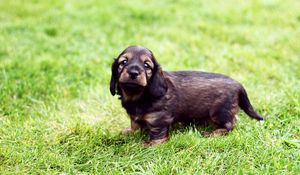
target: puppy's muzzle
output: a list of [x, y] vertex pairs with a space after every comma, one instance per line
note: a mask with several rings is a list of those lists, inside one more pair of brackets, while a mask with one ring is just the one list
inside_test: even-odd
[[[121, 72], [121, 74], [119, 80], [119, 82], [122, 88], [129, 91], [132, 90], [130, 91], [136, 90], [135, 86], [139, 88], [144, 87], [147, 85], [147, 78], [144, 71], [142, 67], [137, 64], [132, 64], [127, 66], [122, 74]], [[140, 87], [138, 86], [142, 86]]]
[[141, 73], [139, 66], [135, 65], [130, 66], [127, 70], [127, 71], [131, 79], [133, 80], [137, 79], [137, 78]]

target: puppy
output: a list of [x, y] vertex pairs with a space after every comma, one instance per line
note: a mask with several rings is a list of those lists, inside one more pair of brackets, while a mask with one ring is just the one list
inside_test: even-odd
[[216, 128], [210, 135], [221, 135], [233, 130], [235, 123], [235, 116], [240, 108], [251, 117], [257, 120], [264, 120], [253, 108], [242, 85], [238, 82], [222, 74], [193, 71], [181, 71], [171, 72], [163, 71], [150, 50], [141, 46], [130, 46], [123, 51], [114, 61], [112, 65], [112, 74], [110, 84], [110, 91], [112, 95], [118, 94], [123, 105], [131, 119], [131, 127], [123, 130], [123, 134], [129, 134], [140, 128], [141, 129], [145, 128], [149, 129], [149, 140], [144, 143], [147, 145], [151, 145], [163, 143], [168, 139], [168, 133], [171, 125], [178, 122], [185, 123], [198, 123], [209, 122], [213, 124]]

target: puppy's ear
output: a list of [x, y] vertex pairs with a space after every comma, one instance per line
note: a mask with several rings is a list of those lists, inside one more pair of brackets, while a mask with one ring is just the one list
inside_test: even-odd
[[113, 62], [111, 70], [112, 70], [111, 78], [110, 83], [110, 91], [113, 96], [116, 94], [116, 90], [118, 75], [118, 59], [114, 59], [114, 62]]
[[167, 85], [166, 81], [164, 77], [161, 69], [159, 65], [157, 65], [157, 69], [151, 79], [148, 86], [150, 95], [157, 98], [162, 96], [166, 93], [168, 88]]

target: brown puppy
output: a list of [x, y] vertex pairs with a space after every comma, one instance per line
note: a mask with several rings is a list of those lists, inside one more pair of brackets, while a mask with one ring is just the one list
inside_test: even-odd
[[122, 106], [125, 108], [131, 119], [131, 127], [124, 130], [123, 133], [128, 134], [140, 128], [148, 128], [150, 131], [150, 137], [146, 144], [151, 145], [161, 143], [167, 140], [170, 126], [176, 122], [191, 123], [189, 122], [197, 123], [209, 121], [216, 127], [212, 134], [215, 135], [221, 135], [233, 129], [235, 122], [235, 115], [238, 111], [240, 106], [249, 116], [258, 120], [264, 120], [253, 108], [242, 85], [236, 81], [222, 74], [192, 71], [184, 71], [170, 72], [162, 71], [154, 56], [150, 50], [141, 46], [130, 46], [123, 51], [115, 60], [112, 66], [112, 75], [110, 85], [110, 90], [112, 95], [119, 94], [122, 102]]

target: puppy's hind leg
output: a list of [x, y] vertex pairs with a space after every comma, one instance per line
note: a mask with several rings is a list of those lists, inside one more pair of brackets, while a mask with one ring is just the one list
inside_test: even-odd
[[235, 113], [231, 113], [233, 112], [230, 110], [222, 109], [217, 112], [211, 117], [211, 120], [216, 129], [212, 132], [208, 134], [206, 132], [205, 136], [219, 136], [224, 135], [231, 131], [234, 127], [235, 121]]
[[212, 136], [219, 136], [224, 135], [231, 131], [233, 128], [232, 124], [233, 123], [229, 122], [227, 123], [223, 126], [219, 126], [209, 135]]

